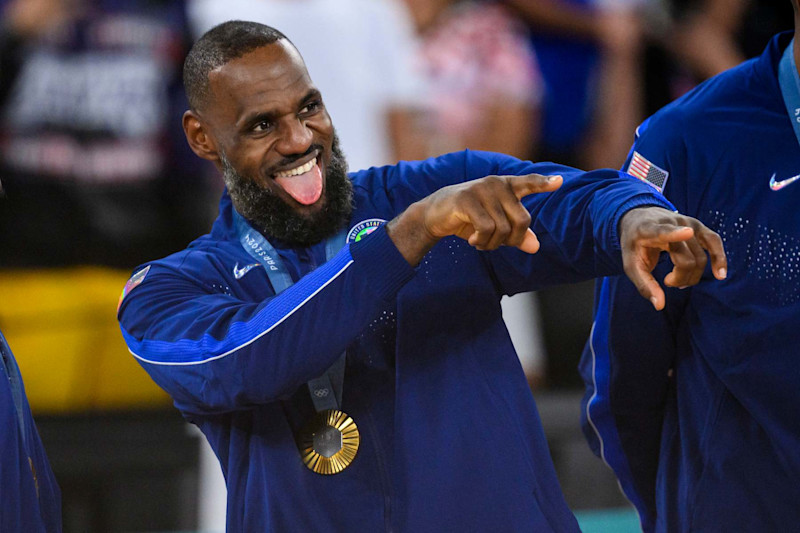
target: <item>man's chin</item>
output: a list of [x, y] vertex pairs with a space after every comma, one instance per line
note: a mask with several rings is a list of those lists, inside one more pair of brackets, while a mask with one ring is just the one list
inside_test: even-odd
[[[315, 244], [336, 233], [349, 220], [351, 195], [348, 181], [344, 191], [338, 190], [342, 187], [325, 188], [319, 199], [311, 205], [305, 205], [298, 202], [284, 191], [273, 188], [269, 190], [240, 183], [239, 187], [229, 190], [235, 207], [252, 225], [266, 236], [276, 238], [285, 244], [305, 246]], [[330, 196], [332, 189], [339, 198], [336, 202]]]

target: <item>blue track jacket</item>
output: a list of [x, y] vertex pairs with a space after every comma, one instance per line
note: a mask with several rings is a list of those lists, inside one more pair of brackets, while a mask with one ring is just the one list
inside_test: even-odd
[[[800, 293], [800, 182], [771, 191], [771, 176], [782, 181], [800, 173], [800, 149], [778, 85], [778, 63], [792, 36], [784, 33], [773, 39], [762, 56], [711, 79], [653, 116], [639, 128], [633, 151], [669, 175], [663, 193], [681, 212], [697, 218], [722, 235], [729, 262], [728, 279], [715, 282], [708, 268], [700, 284], [686, 290], [668, 289], [666, 310], [656, 313], [625, 278], [607, 278], [597, 284], [594, 327], [580, 366], [588, 390], [583, 404], [584, 429], [592, 449], [613, 468], [625, 493], [638, 508], [644, 531], [732, 531], [765, 532], [796, 531], [800, 518]], [[662, 278], [670, 268], [667, 260], [656, 270]]]
[[19, 369], [5, 338], [0, 333], [0, 531], [4, 533], [52, 533], [61, 531], [61, 498], [60, 491], [46, 456], [29, 407]]
[[[414, 202], [444, 186], [489, 175], [562, 174], [565, 182], [558, 192], [525, 197], [542, 249], [532, 256], [513, 248], [481, 253], [456, 237], [441, 240], [415, 269], [407, 265], [382, 226], [324, 263], [323, 244], [297, 249], [273, 243], [297, 283], [276, 297], [262, 266], [243, 271], [253, 260], [235, 235], [230, 197], [223, 195], [220, 215], [212, 230], [183, 251], [137, 270], [136, 285], [124, 298], [118, 315], [129, 349], [157, 383], [172, 395], [177, 408], [203, 431], [220, 460], [229, 491], [227, 523], [229, 531], [505, 531], [577, 531], [577, 525], [562, 496], [533, 399], [501, 317], [500, 296], [620, 272], [621, 256], [616, 234], [619, 219], [628, 209], [643, 205], [672, 206], [645, 184], [615, 171], [582, 172], [552, 164], [530, 164], [504, 155], [466, 151], [424, 161], [364, 170], [353, 174], [355, 208], [349, 228], [366, 221], [390, 220]], [[315, 413], [305, 382], [323, 373], [347, 349], [343, 409], [357, 422], [363, 442], [353, 463], [339, 475], [318, 476], [303, 466], [294, 435]]]

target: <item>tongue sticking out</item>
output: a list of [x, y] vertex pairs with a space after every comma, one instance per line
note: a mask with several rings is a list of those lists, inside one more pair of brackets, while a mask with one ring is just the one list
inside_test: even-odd
[[308, 172], [298, 175], [289, 177], [276, 177], [275, 181], [287, 193], [299, 203], [305, 205], [310, 205], [316, 202], [320, 197], [322, 193], [323, 183], [321, 171], [318, 163], [312, 167]]

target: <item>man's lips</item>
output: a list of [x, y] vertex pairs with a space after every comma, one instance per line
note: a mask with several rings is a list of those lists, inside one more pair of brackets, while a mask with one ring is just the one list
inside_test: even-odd
[[274, 176], [276, 178], [285, 178], [303, 174], [311, 170], [317, 163], [317, 159], [318, 158], [314, 157], [306, 163], [288, 170], [280, 171], [275, 173]]
[[313, 149], [306, 155], [288, 164], [282, 165], [280, 166], [270, 174], [273, 178], [280, 177], [286, 177], [303, 172], [295, 172], [300, 168], [312, 161], [318, 159], [320, 153], [320, 149]]

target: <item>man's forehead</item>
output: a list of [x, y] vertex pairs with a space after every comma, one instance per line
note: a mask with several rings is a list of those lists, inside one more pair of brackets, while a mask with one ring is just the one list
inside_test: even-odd
[[209, 72], [209, 81], [212, 86], [235, 85], [250, 83], [255, 80], [268, 81], [273, 80], [278, 83], [297, 80], [308, 75], [305, 65], [299, 53], [289, 41], [282, 39], [271, 44], [255, 49], [240, 57], [232, 60]]
[[225, 123], [233, 122], [239, 124], [254, 114], [290, 112], [314, 88], [301, 56], [288, 40], [282, 39], [271, 44], [255, 49], [239, 58], [233, 60], [209, 73], [209, 84], [213, 97], [208, 110], [211, 116], [216, 116]]

